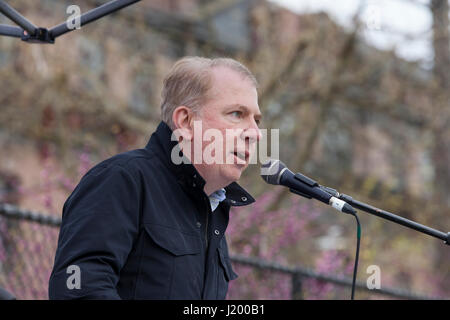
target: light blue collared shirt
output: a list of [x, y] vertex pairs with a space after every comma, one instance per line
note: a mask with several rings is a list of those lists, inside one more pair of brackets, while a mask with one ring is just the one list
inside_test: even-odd
[[223, 188], [212, 193], [209, 197], [209, 199], [211, 207], [212, 212], [218, 207], [219, 203], [226, 199], [226, 190]]

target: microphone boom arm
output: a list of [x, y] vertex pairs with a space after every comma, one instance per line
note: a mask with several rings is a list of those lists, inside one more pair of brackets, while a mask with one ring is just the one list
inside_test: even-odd
[[405, 218], [396, 215], [392, 213], [369, 205], [359, 201], [353, 199], [352, 197], [345, 194], [340, 194], [339, 198], [354, 207], [364, 211], [368, 213], [396, 223], [415, 230], [421, 232], [439, 239], [443, 240], [445, 244], [450, 245], [450, 232], [446, 233], [434, 229]]

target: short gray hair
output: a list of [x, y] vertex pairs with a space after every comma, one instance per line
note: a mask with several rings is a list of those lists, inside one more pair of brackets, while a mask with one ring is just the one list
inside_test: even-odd
[[183, 105], [191, 109], [195, 112], [198, 112], [203, 104], [208, 100], [208, 94], [212, 84], [211, 70], [216, 67], [227, 67], [243, 76], [251, 81], [255, 88], [259, 87], [256, 79], [249, 69], [239, 62], [230, 58], [216, 58], [212, 59], [201, 57], [184, 57], [176, 62], [164, 80], [161, 95], [161, 118], [173, 131], [175, 127], [172, 120], [173, 111], [179, 106]]

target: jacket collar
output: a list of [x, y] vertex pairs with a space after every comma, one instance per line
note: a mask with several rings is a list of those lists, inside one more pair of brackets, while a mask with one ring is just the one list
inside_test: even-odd
[[[172, 131], [168, 125], [165, 122], [161, 121], [156, 130], [152, 135], [145, 148], [148, 150], [153, 150], [163, 163], [168, 167], [170, 171], [174, 173], [178, 182], [187, 192], [197, 194], [199, 192], [203, 192], [205, 181], [196, 169], [182, 153], [177, 141], [172, 141]], [[237, 183], [234, 182], [225, 187], [226, 193], [226, 202], [233, 206], [242, 206], [250, 204], [255, 201], [251, 195]], [[184, 160], [179, 164], [175, 164], [171, 159], [171, 155], [177, 152]]]

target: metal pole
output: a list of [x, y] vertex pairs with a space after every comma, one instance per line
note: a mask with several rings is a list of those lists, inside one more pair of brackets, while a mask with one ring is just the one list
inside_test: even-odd
[[303, 284], [302, 282], [303, 278], [301, 274], [299, 273], [295, 273], [293, 274], [292, 275], [292, 286], [291, 290], [292, 300], [302, 300], [304, 299], [302, 290]]
[[17, 11], [2, 0], [0, 0], [0, 12], [2, 13], [21, 27], [25, 30], [31, 35], [34, 35], [37, 29], [37, 26], [36, 26], [24, 17], [18, 12]]
[[[104, 16], [114, 12], [141, 0], [114, 0], [91, 10], [85, 13], [80, 16], [80, 26], [87, 24], [96, 20]], [[60, 24], [50, 29], [49, 32], [50, 35], [53, 39], [68, 32], [75, 30], [76, 29], [70, 29], [67, 25], [67, 21]]]
[[348, 203], [352, 206], [366, 212], [385, 219], [396, 223], [415, 230], [429, 235], [439, 239], [443, 240], [445, 244], [450, 245], [450, 233], [445, 233], [426, 226], [394, 214], [390, 212], [371, 206], [367, 204], [354, 199], [350, 196], [344, 194], [340, 194], [340, 198]]
[[8, 36], [12, 37], [16, 37], [20, 38], [21, 37], [23, 33], [23, 29], [19, 28], [20, 27], [6, 25], [0, 24], [0, 35]]

